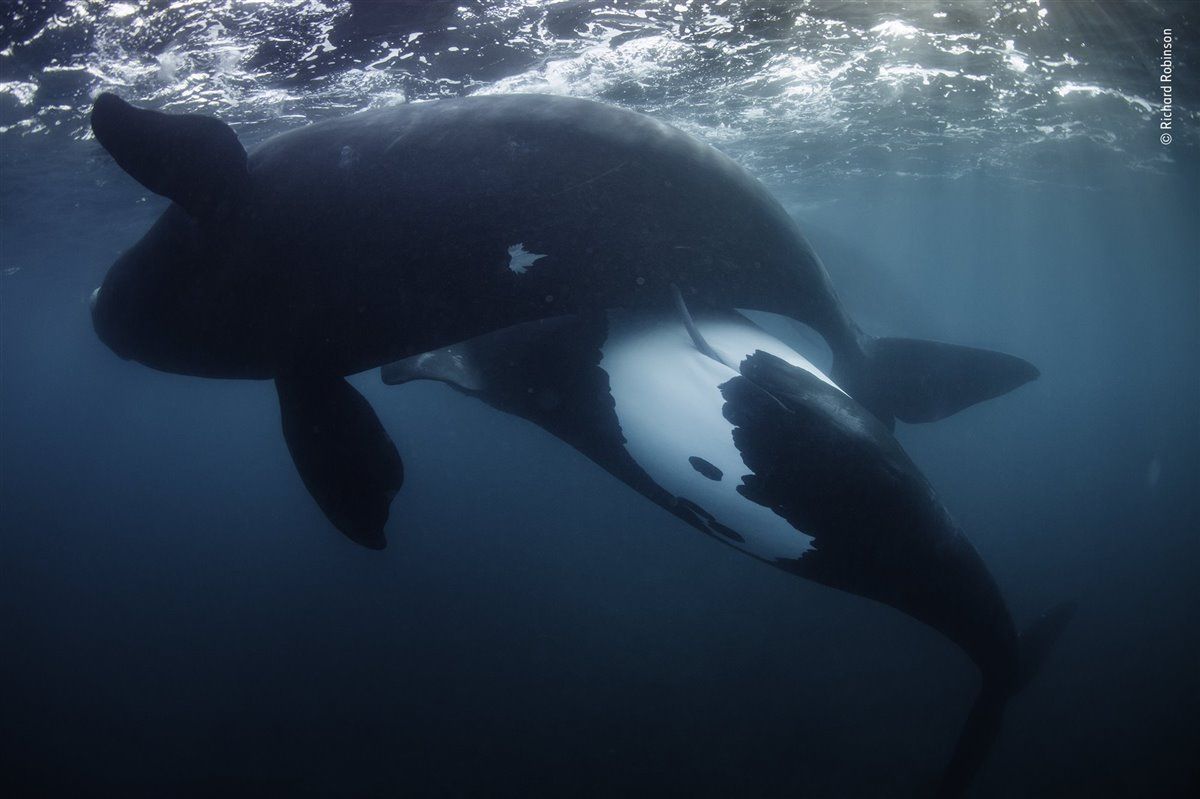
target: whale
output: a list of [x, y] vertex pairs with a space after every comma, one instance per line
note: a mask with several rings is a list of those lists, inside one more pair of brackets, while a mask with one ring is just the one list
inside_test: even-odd
[[109, 92], [95, 98], [90, 119], [95, 139], [131, 178], [172, 202], [142, 238], [119, 256], [91, 297], [92, 324], [99, 338], [117, 355], [166, 372], [214, 378], [275, 380], [285, 441], [303, 482], [329, 520], [352, 541], [381, 549], [391, 501], [403, 483], [403, 460], [373, 410], [344, 377], [526, 322], [611, 308], [670, 309], [674, 286], [695, 310], [746, 308], [783, 314], [809, 326], [825, 339], [834, 356], [832, 375], [884, 424], [930, 422], [1013, 389], [1038, 376], [1037, 368], [1015, 356], [945, 343], [867, 335], [854, 323], [838, 299], [826, 269], [785, 210], [756, 179], [720, 151], [650, 116], [588, 100], [543, 95], [482, 95], [409, 104], [329, 119], [271, 136], [247, 151], [231, 126], [212, 116], [140, 109]]
[[691, 314], [681, 302], [678, 313], [625, 309], [532, 322], [385, 366], [380, 375], [389, 386], [431, 379], [534, 424], [572, 446], [604, 470], [691, 527], [743, 553], [796, 576], [891, 606], [935, 629], [964, 651], [979, 670], [980, 689], [936, 792], [941, 797], [961, 796], [984, 760], [999, 729], [1007, 701], [1030, 681], [1075, 610], [1068, 602], [1046, 611], [1020, 636], [997, 585], [979, 554], [890, 431], [802, 352], [772, 336], [737, 311]]

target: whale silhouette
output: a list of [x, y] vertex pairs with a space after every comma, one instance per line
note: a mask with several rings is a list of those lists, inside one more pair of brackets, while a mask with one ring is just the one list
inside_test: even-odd
[[531, 322], [383, 367], [382, 379], [393, 386], [420, 379], [440, 381], [497, 409], [533, 422], [580, 451], [603, 469], [693, 527], [749, 555], [800, 577], [889, 605], [938, 630], [970, 656], [981, 674], [980, 690], [940, 784], [939, 796], [960, 796], [989, 751], [1008, 699], [1029, 681], [1074, 611], [1069, 603], [1050, 610], [1019, 637], [999, 589], [979, 555], [889, 430], [809, 359], [733, 311], [692, 316], [680, 300], [677, 313], [619, 310]]
[[835, 357], [832, 375], [883, 423], [932, 421], [1036, 378], [1037, 369], [1013, 356], [940, 343], [868, 336], [848, 318], [824, 269], [790, 217], [759, 183], [721, 152], [651, 117], [586, 100], [534, 95], [485, 96], [412, 104], [324, 121], [268, 138], [248, 154], [230, 126], [210, 116], [166, 114], [133, 106], [109, 93], [95, 100], [90, 121], [96, 138], [126, 172], [148, 189], [173, 201], [152, 228], [113, 265], [92, 299], [93, 328], [114, 353], [164, 371], [200, 376], [276, 380], [286, 443], [309, 492], [336, 527], [357, 543], [381, 549], [391, 500], [404, 479], [401, 457], [367, 402], [344, 380], [344, 376], [532, 320], [607, 308], [670, 308], [673, 285], [696, 310], [747, 308], [778, 312], [810, 326], [826, 339]]

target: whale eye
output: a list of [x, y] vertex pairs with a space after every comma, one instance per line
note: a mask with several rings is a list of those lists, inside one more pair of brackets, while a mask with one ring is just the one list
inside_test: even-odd
[[697, 456], [691, 456], [688, 460], [692, 467], [703, 476], [714, 481], [720, 481], [723, 477], [723, 472], [716, 466], [704, 459]]

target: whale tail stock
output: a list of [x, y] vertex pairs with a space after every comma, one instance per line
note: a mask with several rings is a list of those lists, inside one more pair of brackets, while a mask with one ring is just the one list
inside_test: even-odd
[[933, 341], [902, 338], [872, 337], [860, 334], [856, 346], [835, 354], [832, 379], [890, 428], [896, 419], [909, 423], [919, 423], [937, 421], [982, 401], [1000, 396], [1038, 377], [1039, 370], [1025, 360], [999, 352]]
[[1077, 609], [1075, 603], [1066, 602], [1049, 609], [1019, 636], [1016, 673], [1002, 676], [994, 671], [984, 671], [980, 690], [961, 731], [949, 764], [943, 772], [937, 792], [938, 799], [955, 799], [963, 795], [990, 750], [999, 731], [1007, 701], [1019, 692], [1037, 675], [1048, 653], [1063, 631]]

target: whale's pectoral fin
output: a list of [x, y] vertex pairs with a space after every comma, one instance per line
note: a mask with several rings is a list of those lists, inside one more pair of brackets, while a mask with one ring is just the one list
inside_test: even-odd
[[597, 386], [605, 374], [598, 367], [607, 326], [603, 313], [585, 315], [552, 317], [501, 329], [449, 347], [415, 356], [383, 366], [380, 377], [386, 385], [399, 385], [420, 379], [442, 382], [465, 394], [478, 397], [494, 407], [541, 424], [580, 411], [572, 403], [583, 402], [594, 393], [607, 398], [607, 386]]
[[542, 319], [491, 332], [457, 345], [385, 365], [380, 372], [384, 384], [399, 385], [418, 380], [439, 381], [468, 396], [476, 397], [497, 410], [531, 421], [572, 444], [591, 457], [619, 457], [624, 451], [619, 425], [614, 414], [607, 373], [600, 367], [601, 349], [607, 335], [607, 322], [603, 313]]
[[341, 377], [315, 378], [288, 377], [276, 379], [285, 439], [294, 462], [306, 487], [330, 521], [351, 540], [372, 549], [383, 549], [386, 545], [383, 528], [388, 516], [390, 502], [403, 483], [403, 464], [395, 447], [369, 403]]
[[210, 217], [236, 205], [248, 182], [247, 155], [235, 132], [225, 123], [213, 117], [190, 114], [168, 114], [133, 106], [111, 93], [103, 93], [96, 99], [91, 114], [91, 126], [96, 138], [128, 174], [152, 192], [167, 197], [198, 218]]
[[895, 418], [910, 424], [937, 421], [982, 401], [1000, 396], [1038, 377], [1038, 369], [1023, 359], [999, 352], [933, 341], [899, 338], [875, 338], [866, 341], [863, 348], [866, 357], [852, 363], [835, 363], [833, 378], [838, 384], [886, 425], [891, 426]]
[[418, 380], [430, 380], [445, 383], [469, 394], [481, 392], [485, 389], [484, 373], [475, 362], [473, 342], [466, 342], [384, 365], [381, 370], [381, 381], [388, 385], [399, 385]]
[[608, 373], [602, 367], [603, 347], [609, 335], [607, 316], [601, 313], [546, 318], [495, 331], [450, 347], [383, 366], [381, 380], [391, 386], [422, 380], [438, 381], [495, 409], [529, 421], [567, 443], [636, 490], [660, 504], [672, 501], [629, 453], [613, 399]]
[[[759, 349], [740, 362], [740, 376], [722, 384], [723, 415], [734, 426], [733, 439], [749, 471], [738, 490], [746, 498], [768, 507], [814, 539], [814, 546], [789, 570], [826, 585], [900, 606], [890, 597], [877, 595], [876, 586], [889, 584], [891, 578], [871, 570], [870, 548], [880, 546], [874, 532], [885, 528], [903, 513], [912, 490], [920, 488], [916, 469], [885, 426], [855, 400], [816, 375]], [[904, 562], [885, 559], [873, 565], [887, 569]]]

